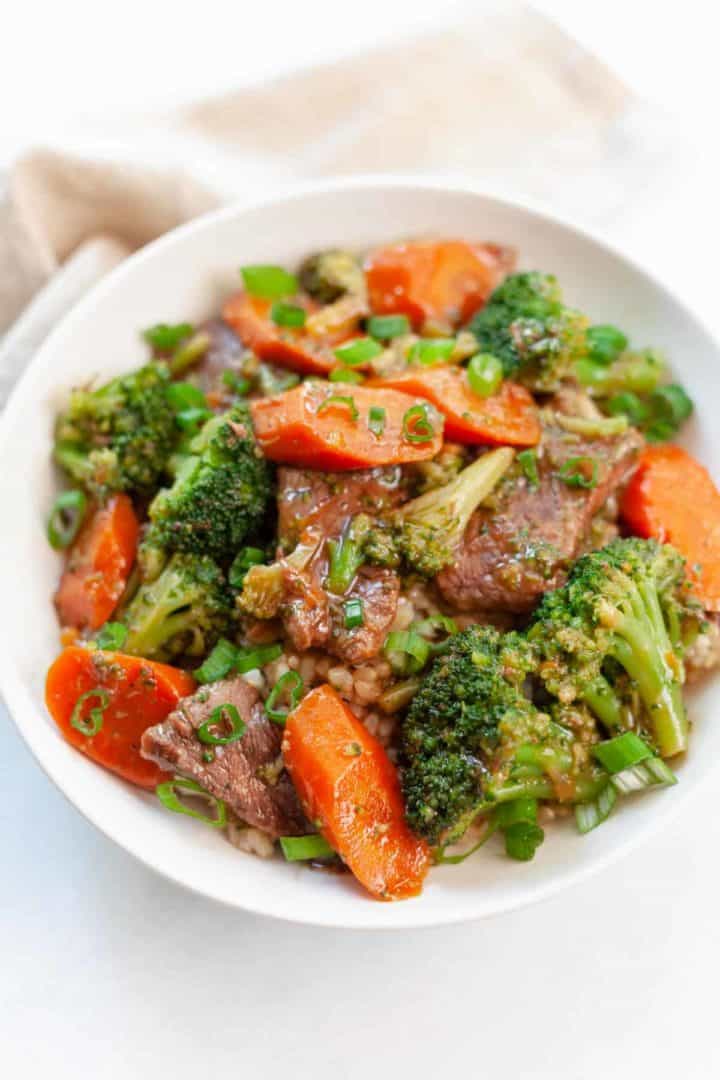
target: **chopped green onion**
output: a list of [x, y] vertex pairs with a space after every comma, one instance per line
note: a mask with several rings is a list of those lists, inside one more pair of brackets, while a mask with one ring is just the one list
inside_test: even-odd
[[425, 443], [433, 440], [435, 433], [435, 429], [428, 416], [427, 406], [419, 404], [408, 409], [403, 416], [402, 426], [403, 438], [412, 443]]
[[144, 330], [142, 335], [145, 340], [156, 352], [172, 352], [186, 339], [194, 333], [194, 326], [188, 323], [172, 324], [159, 323]]
[[326, 543], [329, 554], [329, 568], [325, 586], [330, 592], [336, 595], [342, 595], [347, 592], [356, 574], [362, 565], [364, 560], [362, 546], [358, 540], [353, 534], [352, 524], [349, 530], [338, 539], [328, 539]]
[[[428, 642], [432, 655], [439, 655], [446, 651], [451, 636], [458, 632], [458, 627], [454, 620], [448, 616], [437, 614], [412, 623], [409, 629], [419, 634]], [[444, 635], [437, 641], [438, 630]]]
[[649, 399], [649, 406], [652, 414], [659, 420], [671, 424], [676, 430], [692, 414], [693, 404], [684, 389], [679, 384], [671, 384], [658, 387], [652, 392]]
[[666, 441], [672, 438], [677, 432], [677, 428], [672, 422], [665, 420], [654, 420], [647, 425], [644, 429], [644, 434], [648, 442], [653, 443], [657, 443]]
[[518, 822], [509, 826], [505, 831], [505, 845], [508, 856], [520, 861], [529, 861], [534, 857], [537, 847], [541, 845], [544, 840], [544, 830], [535, 824], [524, 822]]
[[241, 268], [241, 273], [246, 291], [253, 296], [269, 300], [278, 300], [298, 292], [298, 282], [295, 276], [291, 274], [281, 267], [273, 265], [252, 265]]
[[609, 417], [584, 417], [556, 414], [555, 418], [558, 425], [567, 431], [590, 439], [601, 438], [606, 438], [621, 434], [628, 429], [628, 418], [624, 415]]
[[182, 410], [176, 414], [175, 419], [179, 427], [185, 432], [189, 432], [200, 426], [213, 415], [211, 411], [206, 408], [192, 407]]
[[[265, 712], [270, 719], [279, 724], [284, 724], [290, 711], [296, 707], [299, 703], [304, 691], [304, 683], [298, 672], [290, 670], [283, 674], [272, 689], [265, 703]], [[286, 708], [277, 708], [277, 702], [286, 696], [289, 702]]]
[[392, 714], [408, 706], [419, 688], [421, 681], [418, 677], [411, 677], [400, 682], [396, 682], [381, 694], [378, 700], [380, 707], [384, 712]]
[[613, 416], [626, 416], [630, 423], [636, 426], [640, 425], [649, 418], [650, 412], [647, 403], [643, 402], [637, 394], [630, 391], [625, 391], [614, 395], [604, 405], [605, 410]]
[[499, 805], [496, 811], [496, 818], [499, 828], [507, 829], [518, 823], [537, 824], [538, 804], [537, 799], [526, 797], [521, 797]]
[[628, 346], [628, 339], [620, 330], [611, 325], [596, 325], [588, 328], [586, 335], [588, 350], [588, 355], [591, 361], [603, 365], [608, 365], [614, 362], [618, 357]]
[[379, 355], [384, 351], [382, 345], [371, 337], [360, 337], [334, 349], [334, 354], [343, 365], [356, 366], [371, 360]]
[[598, 463], [596, 459], [586, 456], [580, 456], [567, 459], [560, 468], [558, 474], [565, 484], [569, 486], [587, 489], [593, 489], [597, 486], [598, 478]]
[[[173, 780], [162, 783], [156, 787], [156, 793], [163, 806], [172, 812], [183, 814], [201, 821], [216, 828], [223, 828], [227, 823], [227, 811], [225, 803], [208, 793], [194, 780], [177, 777]], [[177, 791], [201, 798], [207, 801], [216, 816], [210, 817], [185, 805], [178, 796]]]
[[[236, 741], [242, 737], [246, 730], [246, 724], [242, 719], [236, 706], [230, 703], [224, 703], [213, 709], [208, 720], [198, 727], [197, 736], [200, 742], [209, 745], [227, 745]], [[212, 729], [226, 730], [229, 724], [230, 730], [227, 735], [219, 735], [214, 733]]]
[[372, 317], [368, 320], [367, 327], [368, 334], [377, 339], [384, 340], [389, 340], [402, 335], [409, 333], [410, 329], [409, 319], [404, 315], [377, 315]]
[[197, 386], [187, 382], [173, 382], [168, 385], [166, 393], [168, 401], [173, 410], [177, 412], [191, 408], [208, 409], [206, 396]]
[[361, 384], [366, 377], [360, 372], [348, 367], [338, 367], [329, 372], [328, 378], [330, 382], [336, 382], [352, 384]]
[[280, 837], [280, 845], [286, 861], [305, 861], [317, 859], [326, 859], [334, 856], [335, 852], [323, 837], [318, 834], [303, 836], [292, 836]]
[[368, 415], [368, 427], [371, 432], [378, 437], [381, 437], [385, 430], [386, 418], [386, 409], [376, 406], [371, 406]]
[[94, 640], [98, 649], [105, 650], [118, 650], [122, 648], [127, 638], [128, 632], [128, 628], [123, 623], [117, 622], [107, 622], [102, 627]]
[[584, 835], [605, 821], [608, 817], [617, 799], [617, 789], [609, 782], [592, 802], [578, 804], [575, 808], [575, 815], [578, 831]]
[[427, 640], [414, 630], [392, 631], [387, 635], [383, 648], [384, 653], [395, 673], [401, 675], [408, 675], [417, 673], [426, 665], [431, 653], [430, 645]]
[[583, 386], [597, 389], [601, 389], [607, 384], [608, 376], [608, 371], [606, 366], [592, 361], [586, 357], [582, 357], [575, 363], [575, 373], [579, 382]]
[[307, 313], [304, 308], [297, 305], [290, 304], [282, 301], [276, 301], [272, 306], [270, 312], [271, 319], [279, 326], [291, 328], [296, 328], [304, 326], [307, 317]]
[[[107, 691], [100, 689], [91, 689], [80, 695], [75, 704], [70, 719], [70, 725], [87, 737], [93, 737], [101, 730], [103, 722], [103, 714], [110, 702], [110, 696]], [[87, 717], [82, 717], [83, 705], [93, 698], [97, 698], [100, 704], [90, 709]]]
[[47, 535], [50, 545], [56, 550], [66, 549], [75, 539], [83, 522], [87, 507], [87, 500], [85, 494], [79, 490], [68, 490], [60, 493], [54, 503], [47, 523]]
[[211, 344], [210, 334], [201, 331], [193, 335], [190, 340], [180, 345], [173, 353], [169, 361], [169, 367], [172, 375], [180, 374], [193, 365], [207, 352]]
[[608, 740], [599, 743], [592, 747], [593, 755], [611, 775], [638, 764], [653, 756], [653, 751], [634, 732], [628, 731]]
[[652, 756], [641, 763], [625, 769], [612, 776], [611, 782], [620, 794], [627, 794], [654, 786], [669, 786], [677, 783], [677, 778], [667, 764], [660, 757]]
[[454, 338], [423, 338], [414, 343], [409, 351], [408, 358], [411, 362], [415, 362], [425, 365], [430, 365], [448, 360], [455, 350], [456, 342]]
[[262, 362], [257, 368], [256, 377], [258, 388], [263, 396], [270, 396], [281, 393], [297, 385], [301, 380], [299, 374]]
[[248, 571], [252, 566], [264, 563], [265, 559], [265, 552], [259, 548], [249, 546], [244, 548], [237, 554], [232, 563], [228, 575], [228, 579], [231, 586], [235, 588], [241, 588]]
[[535, 451], [531, 449], [526, 449], [517, 454], [516, 459], [522, 470], [524, 475], [532, 489], [538, 489], [540, 485], [537, 461], [537, 455]]
[[353, 396], [333, 395], [327, 397], [318, 407], [316, 411], [316, 415], [333, 406], [345, 407], [350, 411], [351, 419], [357, 421], [359, 414]]
[[499, 359], [490, 353], [479, 353], [472, 357], [468, 363], [467, 372], [468, 382], [472, 391], [480, 397], [489, 397], [496, 393], [502, 383], [503, 375], [503, 367]]
[[221, 638], [203, 662], [193, 673], [195, 680], [200, 683], [207, 683], [214, 682], [229, 674], [236, 664], [238, 656], [238, 649], [226, 639]]
[[235, 664], [236, 670], [241, 674], [261, 668], [279, 657], [284, 650], [280, 643], [265, 644], [246, 649], [238, 649]]
[[233, 370], [225, 370], [222, 374], [222, 382], [225, 387], [238, 396], [243, 396], [247, 394], [251, 387], [251, 383], [249, 379]]
[[349, 598], [344, 605], [344, 624], [346, 629], [353, 629], [364, 625], [364, 617], [363, 602], [361, 598]]

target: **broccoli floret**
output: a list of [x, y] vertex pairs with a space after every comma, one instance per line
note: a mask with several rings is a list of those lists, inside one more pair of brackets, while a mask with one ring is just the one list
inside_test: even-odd
[[148, 493], [156, 487], [164, 471], [176, 437], [174, 415], [167, 399], [168, 371], [164, 364], [152, 363], [132, 373], [113, 380], [96, 390], [77, 389], [72, 392], [68, 407], [56, 423], [54, 459], [76, 480], [101, 499], [110, 491]]
[[501, 361], [505, 375], [523, 382], [534, 389], [543, 391], [552, 390], [572, 372], [573, 365], [586, 351], [586, 333], [588, 321], [582, 314], [565, 306], [557, 281], [553, 276], [537, 272], [511, 274], [491, 295], [486, 305], [473, 318], [469, 327], [478, 340], [481, 351], [491, 353]]
[[148, 658], [169, 659], [182, 654], [204, 657], [220, 637], [230, 633], [235, 615], [234, 596], [217, 564], [209, 557], [175, 553], [155, 581], [141, 585], [125, 612], [123, 621], [129, 630], [123, 651]]
[[513, 451], [508, 448], [501, 448], [484, 455], [459, 473], [455, 479], [445, 486], [433, 489], [404, 505], [393, 518], [397, 549], [412, 568], [427, 576], [433, 576], [451, 562], [474, 510], [492, 491], [509, 467], [513, 459]]
[[218, 560], [230, 556], [262, 525], [272, 494], [272, 474], [255, 441], [249, 410], [245, 404], [238, 404], [229, 412], [209, 420], [190, 444], [190, 453], [181, 461], [172, 486], [159, 492], [150, 507], [149, 514], [151, 523], [146, 540], [147, 545], [165, 550], [209, 554]]
[[348, 293], [363, 293], [365, 289], [365, 281], [362, 268], [357, 258], [349, 252], [338, 250], [329, 250], [309, 256], [302, 264], [299, 271], [300, 286], [313, 298], [324, 304], [333, 302]]
[[664, 758], [685, 750], [687, 742], [687, 722], [681, 689], [684, 678], [682, 658], [684, 623], [694, 615], [684, 573], [684, 560], [674, 548], [650, 540], [632, 539], [616, 540], [603, 549], [589, 553], [577, 561], [565, 586], [545, 596], [534, 617], [528, 635], [542, 657], [539, 674], [549, 692], [566, 706], [576, 699], [584, 702], [610, 731], [634, 727], [648, 732]]
[[435, 844], [450, 832], [457, 835], [496, 785], [501, 785], [519, 748], [527, 744], [537, 747], [552, 736], [551, 719], [532, 704], [523, 691], [524, 680], [533, 663], [532, 652], [518, 633], [501, 634], [492, 627], [473, 626], [451, 638], [447, 651], [437, 659], [415, 695], [402, 726], [402, 782], [408, 822], [415, 831]]

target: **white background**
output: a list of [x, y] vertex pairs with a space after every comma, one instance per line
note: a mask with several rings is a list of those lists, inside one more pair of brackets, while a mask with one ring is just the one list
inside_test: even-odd
[[[690, 799], [671, 829], [601, 876], [541, 906], [486, 923], [396, 935], [314, 930], [279, 924], [228, 911], [181, 892], [123, 854], [88, 826], [42, 775], [9, 723], [0, 719], [0, 1075], [9, 1077], [191, 1078], [305, 1076], [363, 1078], [487, 1075], [496, 1080], [598, 1080], [681, 1075], [689, 1080], [716, 1076], [720, 816], [712, 789]], [[0, 162], [7, 162], [23, 146], [68, 133], [121, 109], [170, 104], [334, 56], [434, 22], [462, 4], [421, 5], [415, 0], [257, 4], [204, 2], [200, 7], [126, 1], [120, 5], [26, 1], [5, 10], [0, 85]], [[638, 90], [663, 105], [703, 151], [702, 163], [624, 225], [615, 239], [656, 267], [717, 328], [717, 107], [720, 85], [714, 5], [557, 2], [540, 3]]]

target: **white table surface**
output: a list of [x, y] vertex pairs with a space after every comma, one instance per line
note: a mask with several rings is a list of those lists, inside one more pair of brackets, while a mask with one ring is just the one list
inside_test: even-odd
[[[371, 1078], [485, 1075], [502, 1080], [589, 1080], [679, 1076], [707, 1080], [718, 1073], [716, 1045], [720, 820], [715, 789], [700, 792], [685, 805], [671, 829], [602, 875], [538, 907], [491, 921], [400, 935], [324, 931], [276, 923], [220, 908], [168, 884], [113, 846], [84, 821], [42, 774], [3, 713], [0, 728], [0, 1075], [18, 1080], [29, 1077], [184, 1078], [305, 1076]], [[691, 3], [664, 13], [658, 5], [580, 5], [567, 0], [542, 4], [643, 90], [682, 116], [697, 138], [714, 131], [719, 84], [710, 6]], [[69, 17], [48, 14], [48, 5], [28, 2], [14, 8], [0, 78], [4, 106], [2, 156], [79, 113], [89, 35], [102, 36], [101, 7], [73, 3], [72, 32], [59, 48], [53, 35], [67, 29]], [[608, 226], [610, 234], [654, 266], [717, 328], [717, 151], [709, 144], [704, 167], [677, 177], [628, 221], [620, 216]], [[347, 43], [347, 21], [298, 18], [298, 5], [274, 48], [269, 13], [246, 14], [237, 60], [255, 76], [332, 53]], [[130, 50], [142, 24], [130, 2], [117, 15], [107, 78], [94, 56], [89, 64], [96, 107], [125, 99], [115, 54]], [[219, 71], [206, 59], [181, 60], [174, 92], [213, 89], [231, 81], [225, 43]], [[376, 17], [387, 7], [382, 33], [398, 30], [419, 6], [408, 1], [384, 6], [371, 0], [363, 9]], [[144, 37], [139, 44], [140, 61], [152, 61], [152, 48]], [[38, 68], [49, 73], [40, 92], [35, 83]], [[16, 86], [12, 108], [2, 80]], [[16, 79], [31, 88], [25, 104]], [[373, 39], [364, 25], [357, 43]]]

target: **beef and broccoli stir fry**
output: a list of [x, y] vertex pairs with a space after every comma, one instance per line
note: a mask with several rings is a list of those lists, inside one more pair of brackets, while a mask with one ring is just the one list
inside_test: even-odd
[[432, 862], [459, 862], [495, 835], [513, 860], [533, 859], [553, 818], [573, 813], [582, 834], [600, 825], [630, 794], [676, 783], [670, 762], [687, 751], [689, 732], [683, 685], [720, 660], [720, 497], [705, 469], [671, 441], [693, 408], [656, 349], [638, 348], [615, 326], [597, 324], [568, 305], [554, 276], [517, 270], [511, 249], [456, 240], [408, 242], [358, 255], [336, 249], [309, 256], [295, 272], [267, 264], [242, 267], [240, 288], [208, 322], [153, 326], [143, 333], [149, 353], [144, 366], [107, 383], [74, 389], [56, 423], [54, 457], [66, 480], [48, 522], [49, 541], [66, 556], [55, 601], [64, 649], [47, 674], [47, 705], [64, 736], [83, 753], [133, 784], [155, 791], [164, 807], [220, 830], [244, 851], [348, 869], [374, 897], [396, 900], [417, 894]]

